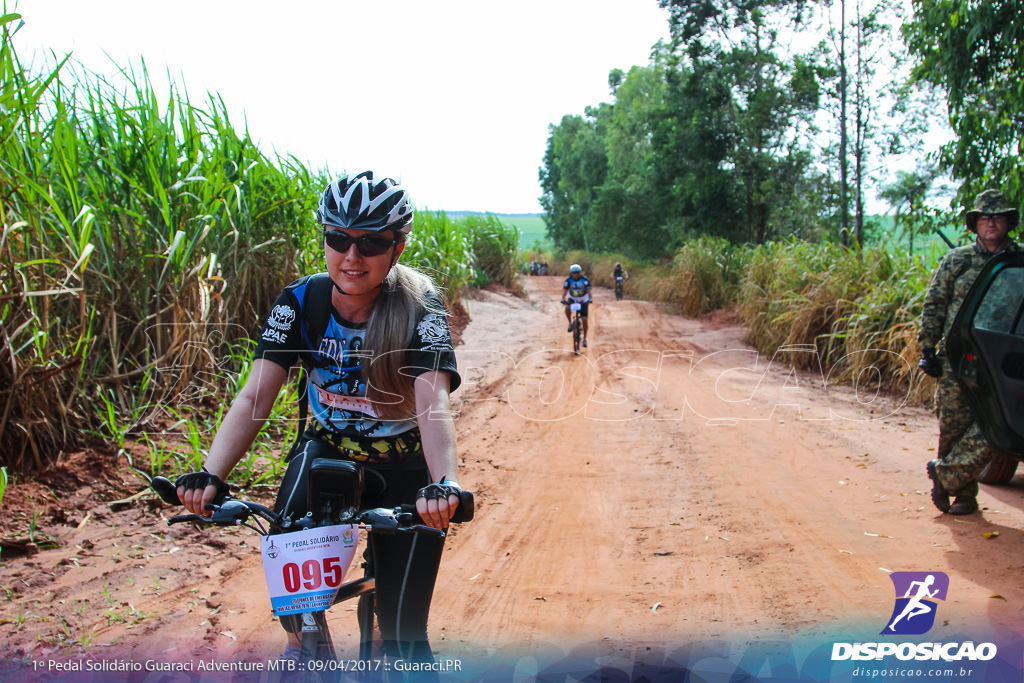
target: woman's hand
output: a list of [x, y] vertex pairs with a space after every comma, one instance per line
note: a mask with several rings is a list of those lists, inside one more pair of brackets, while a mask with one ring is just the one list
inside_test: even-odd
[[421, 434], [424, 454], [431, 474], [431, 482], [435, 476], [440, 482], [420, 489], [416, 502], [417, 512], [426, 524], [437, 529], [446, 529], [459, 504], [460, 487], [455, 479], [458, 475], [455, 429], [451, 414], [449, 393], [450, 379], [447, 371], [432, 371], [421, 374], [415, 381], [417, 420]]
[[416, 501], [417, 512], [421, 519], [429, 526], [439, 529], [446, 530], [459, 504], [459, 495], [461, 488], [456, 482], [445, 480], [437, 484], [431, 484], [419, 490]]
[[229, 487], [217, 476], [204, 470], [200, 472], [190, 473], [179, 476], [175, 482], [178, 497], [184, 507], [192, 513], [205, 517], [210, 516], [211, 512], [205, 508], [207, 504], [220, 503], [229, 492]]

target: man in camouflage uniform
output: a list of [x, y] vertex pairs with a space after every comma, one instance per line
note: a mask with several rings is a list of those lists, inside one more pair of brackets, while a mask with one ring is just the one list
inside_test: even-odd
[[[937, 354], [935, 349], [943, 345], [952, 323], [967, 292], [985, 263], [994, 255], [1003, 251], [1017, 251], [1021, 248], [1007, 236], [1019, 223], [1019, 210], [1010, 206], [1001, 191], [989, 189], [976, 196], [973, 210], [966, 212], [966, 227], [977, 236], [972, 245], [956, 248], [947, 254], [934, 274], [926, 294], [918, 339], [922, 347], [922, 356], [919, 366], [927, 374], [938, 379], [935, 397], [935, 407], [939, 422], [938, 457], [927, 464], [927, 473], [933, 484], [931, 499], [940, 511], [958, 515], [969, 514], [977, 511], [978, 476], [992, 458], [993, 451], [974, 419], [971, 407], [956, 381], [944, 353]], [[949, 496], [956, 496], [951, 506]]]

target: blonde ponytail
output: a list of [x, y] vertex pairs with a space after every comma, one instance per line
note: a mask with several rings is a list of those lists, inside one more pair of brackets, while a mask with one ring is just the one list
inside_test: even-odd
[[384, 419], [391, 420], [407, 419], [415, 416], [414, 378], [400, 372], [406, 361], [406, 351], [413, 336], [418, 312], [423, 309], [444, 315], [445, 311], [430, 296], [438, 292], [431, 278], [413, 268], [396, 263], [382, 285], [382, 290], [368, 321], [363, 347], [372, 357], [363, 373], [367, 387], [366, 396], [373, 402], [378, 414]]

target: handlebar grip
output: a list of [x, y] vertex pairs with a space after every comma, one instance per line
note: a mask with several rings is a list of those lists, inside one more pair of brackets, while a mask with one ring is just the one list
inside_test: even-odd
[[469, 522], [474, 518], [475, 512], [475, 500], [472, 492], [463, 490], [459, 495], [460, 500], [459, 505], [454, 514], [451, 521], [457, 523]]
[[154, 476], [151, 481], [151, 487], [160, 497], [165, 502], [172, 505], [180, 505], [182, 504], [176, 492], [176, 486], [168, 479], [162, 476]]
[[[459, 505], [451, 519], [451, 523], [462, 523], [471, 521], [474, 517], [475, 513], [475, 502], [473, 492], [464, 490], [459, 493]], [[402, 524], [408, 524], [414, 521], [422, 521], [417, 513], [415, 504], [407, 503], [401, 505], [397, 508], [403, 515], [407, 515], [406, 519], [402, 520]]]

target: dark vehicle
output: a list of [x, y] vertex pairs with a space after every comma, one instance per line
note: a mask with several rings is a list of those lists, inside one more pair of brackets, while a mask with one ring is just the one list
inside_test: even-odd
[[1000, 452], [981, 474], [978, 480], [988, 484], [1006, 484], [1012, 479], [1019, 461], [1024, 459], [1024, 253], [1004, 253], [993, 257], [983, 268], [964, 301], [951, 327], [947, 342], [947, 352], [955, 377], [974, 407], [975, 418], [990, 444]]

